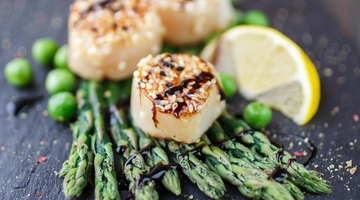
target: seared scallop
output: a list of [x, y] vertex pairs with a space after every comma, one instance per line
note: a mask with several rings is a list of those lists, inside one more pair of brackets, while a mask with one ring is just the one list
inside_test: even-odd
[[207, 130], [221, 113], [225, 106], [225, 102], [219, 77], [212, 64], [208, 63], [196, 56], [184, 54], [170, 54], [166, 53], [155, 56], [149, 56], [141, 60], [138, 64], [133, 78], [131, 100], [131, 113], [137, 126], [138, 126], [146, 133], [156, 138], [175, 140], [179, 142], [190, 143], [196, 142]]
[[153, 4], [157, 9], [166, 30], [165, 40], [174, 45], [182, 46], [194, 44], [200, 42], [208, 37], [212, 33], [224, 29], [234, 17], [234, 10], [231, 4], [230, 0], [152, 0]]
[[70, 68], [81, 77], [89, 79], [107, 79], [118, 80], [131, 76], [136, 67], [136, 65], [140, 59], [150, 54], [156, 54], [160, 51], [164, 30], [158, 15], [149, 5], [147, 0], [78, 0], [72, 5], [69, 20], [69, 50], [68, 59]]

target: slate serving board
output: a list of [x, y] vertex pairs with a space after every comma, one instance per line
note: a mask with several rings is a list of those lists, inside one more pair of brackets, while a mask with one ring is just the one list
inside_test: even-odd
[[[5, 82], [3, 75], [0, 76], [0, 199], [64, 199], [61, 185], [63, 180], [56, 175], [63, 161], [67, 158], [71, 142], [71, 136], [68, 125], [57, 124], [47, 117], [46, 106], [48, 96], [44, 88], [44, 80], [48, 69], [37, 65], [31, 59], [31, 45], [35, 39], [46, 36], [54, 38], [61, 44], [66, 43], [67, 33], [66, 24], [70, 0], [55, 1], [41, 0], [32, 1], [28, 0], [1, 0], [0, 5], [0, 64], [1, 70], [10, 59], [17, 56], [23, 56], [31, 60], [36, 76], [35, 83], [29, 88], [21, 90], [16, 90]], [[256, 8], [264, 11], [270, 16], [273, 26], [279, 29], [299, 44], [305, 50], [316, 65], [321, 79], [322, 90], [320, 107], [314, 119], [307, 126], [299, 127], [276, 112], [269, 129], [275, 133], [293, 134], [309, 138], [317, 147], [317, 155], [308, 166], [323, 173], [325, 179], [329, 180], [334, 190], [333, 194], [326, 196], [305, 195], [307, 199], [358, 199], [360, 195], [360, 182], [359, 171], [352, 175], [349, 171], [345, 169], [346, 161], [352, 160], [353, 167], [359, 165], [360, 160], [359, 156], [360, 114], [360, 51], [355, 45], [355, 39], [346, 37], [341, 25], [324, 7], [319, 1], [287, 0], [250, 1], [240, 0], [239, 5], [242, 10]], [[42, 95], [43, 99], [39, 101], [16, 117], [9, 115], [6, 110], [6, 104], [12, 100], [24, 96], [33, 96]], [[163, 199], [208, 199], [183, 176], [183, 194], [176, 198], [164, 190], [159, 191]], [[233, 186], [228, 186], [228, 191], [224, 199], [243, 199]], [[231, 102], [231, 107], [240, 112], [247, 103], [242, 99], [238, 97]], [[81, 199], [92, 199], [92, 185], [85, 190]], [[47, 157], [43, 163], [37, 164], [38, 158]], [[351, 24], [359, 26], [358, 23]]]

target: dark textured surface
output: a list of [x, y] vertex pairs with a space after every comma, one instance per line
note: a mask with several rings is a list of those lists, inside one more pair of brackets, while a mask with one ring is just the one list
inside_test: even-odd
[[[346, 166], [345, 161], [353, 160], [353, 166], [359, 165], [359, 157], [360, 149], [357, 140], [360, 134], [360, 122], [355, 121], [353, 116], [360, 115], [360, 68], [359, 51], [355, 46], [352, 39], [346, 37], [336, 19], [329, 14], [318, 1], [283, 0], [279, 1], [247, 1], [241, 0], [240, 7], [244, 10], [255, 8], [263, 10], [270, 15], [273, 25], [285, 33], [303, 47], [316, 64], [321, 77], [322, 91], [320, 108], [314, 119], [307, 125], [303, 127], [298, 127], [287, 119], [276, 113], [270, 127], [271, 131], [301, 135], [310, 138], [318, 148], [317, 156], [312, 162], [309, 168], [314, 168], [324, 174], [325, 179], [329, 180], [334, 189], [334, 194], [327, 196], [307, 196], [307, 199], [359, 199], [360, 179], [358, 172], [352, 175], [346, 170], [340, 168]], [[2, 74], [0, 78], [0, 199], [64, 199], [61, 189], [62, 179], [56, 176], [56, 172], [60, 169], [62, 162], [67, 158], [71, 142], [71, 135], [66, 125], [56, 124], [43, 113], [46, 109], [47, 95], [44, 89], [44, 78], [48, 70], [32, 62], [36, 77], [35, 84], [29, 89], [17, 90], [9, 86], [5, 81]], [[31, 44], [35, 39], [46, 36], [54, 38], [62, 44], [66, 42], [66, 19], [70, 0], [57, 1], [39, 0], [34, 1], [26, 0], [1, 0], [0, 5], [0, 65], [2, 71], [5, 64], [15, 56], [23, 56], [30, 59]], [[25, 113], [17, 117], [8, 116], [5, 104], [15, 98], [35, 94], [42, 94], [46, 97], [37, 103]], [[177, 199], [187, 198], [202, 199], [206, 198], [197, 189], [184, 178], [184, 194]], [[227, 199], [241, 199], [240, 194], [232, 187], [228, 187]], [[241, 110], [245, 104], [237, 99], [233, 101], [236, 109]], [[48, 157], [44, 163], [36, 165], [36, 161], [41, 156]], [[93, 188], [89, 187], [85, 192], [84, 198], [91, 196]], [[166, 191], [160, 191], [165, 200], [174, 196], [168, 196]]]

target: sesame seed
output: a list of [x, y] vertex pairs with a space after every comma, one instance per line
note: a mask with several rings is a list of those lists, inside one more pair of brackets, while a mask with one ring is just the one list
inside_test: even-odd
[[166, 73], [164, 71], [160, 71], [160, 75], [162, 76], [166, 76]]
[[180, 97], [175, 100], [178, 100], [176, 101], [180, 103], [184, 102], [184, 99]]
[[133, 74], [133, 76], [138, 77], [139, 75], [139, 71], [137, 69]]
[[147, 71], [143, 71], [142, 74], [143, 78], [144, 77], [148, 76], [148, 72]]
[[190, 104], [188, 107], [189, 112], [192, 113], [194, 109], [192, 105]]
[[165, 106], [165, 110], [168, 110], [172, 108], [172, 106], [173, 105], [169, 104]]
[[160, 105], [156, 105], [157, 108], [162, 112], [166, 111], [165, 110], [165, 108], [164, 107]]
[[167, 82], [166, 85], [166, 87], [170, 88], [172, 85], [172, 83], [171, 82]]
[[165, 105], [169, 104], [169, 101], [167, 100], [161, 100], [159, 103], [159, 105]]
[[184, 67], [179, 66], [175, 69], [178, 71], [183, 71], [184, 69]]
[[172, 110], [174, 110], [178, 107], [178, 103], [173, 103], [172, 106]]
[[146, 88], [150, 90], [151, 88], [152, 90], [152, 85], [148, 83], [146, 84]]

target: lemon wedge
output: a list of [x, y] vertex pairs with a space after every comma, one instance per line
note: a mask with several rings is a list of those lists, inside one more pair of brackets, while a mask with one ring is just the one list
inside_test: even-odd
[[223, 34], [220, 38], [212, 42], [205, 47], [201, 54], [202, 58], [211, 62], [215, 65], [218, 70], [236, 75], [237, 80], [241, 94], [248, 100], [257, 100], [266, 104], [278, 110], [298, 124], [303, 125], [307, 123], [315, 114], [318, 108], [320, 99], [320, 80], [314, 65], [301, 48], [290, 39], [283, 34], [276, 30], [268, 27], [242, 25], [231, 29]]

